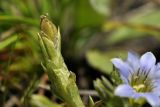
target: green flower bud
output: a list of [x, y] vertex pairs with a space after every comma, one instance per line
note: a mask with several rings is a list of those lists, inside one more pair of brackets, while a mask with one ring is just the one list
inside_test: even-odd
[[78, 89], [76, 85], [76, 77], [74, 73], [69, 71], [64, 61], [60, 51], [61, 51], [61, 39], [59, 27], [58, 30], [53, 23], [45, 16], [42, 16], [41, 19], [41, 31], [38, 35], [40, 47], [42, 52], [42, 55], [44, 59], [44, 62], [42, 62], [42, 66], [48, 75], [49, 79], [51, 82], [51, 88], [52, 92], [56, 94], [59, 98], [63, 100], [67, 103], [68, 107], [84, 107], [79, 94]]

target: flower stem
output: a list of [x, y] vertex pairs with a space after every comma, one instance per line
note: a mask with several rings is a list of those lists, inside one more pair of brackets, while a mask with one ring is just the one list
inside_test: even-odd
[[131, 107], [134, 107], [135, 103], [134, 105], [134, 99], [130, 98], [129, 101]]
[[144, 99], [140, 99], [136, 101], [135, 99], [131, 98], [129, 100], [130, 107], [142, 107], [145, 102], [145, 100]]

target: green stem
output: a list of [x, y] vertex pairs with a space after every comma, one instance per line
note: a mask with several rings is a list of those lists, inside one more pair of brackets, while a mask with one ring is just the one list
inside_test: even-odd
[[134, 107], [134, 99], [130, 98], [129, 101], [131, 107]]
[[132, 98], [129, 99], [130, 107], [142, 107], [145, 102], [145, 100], [141, 99], [137, 100], [139, 101], [134, 101], [136, 100]]

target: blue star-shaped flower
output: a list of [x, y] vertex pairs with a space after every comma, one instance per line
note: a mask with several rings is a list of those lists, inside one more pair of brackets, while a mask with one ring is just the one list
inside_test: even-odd
[[115, 90], [115, 95], [122, 97], [134, 98], [135, 99], [144, 98], [154, 107], [160, 107], [160, 63], [157, 63], [156, 65], [156, 59], [154, 55], [150, 52], [148, 52], [143, 55], [139, 58], [140, 57], [136, 54], [132, 52], [128, 52], [128, 57], [126, 61], [122, 61], [121, 59], [117, 58], [115, 58], [111, 60], [115, 67], [117, 68], [122, 80], [124, 84], [119, 85]]

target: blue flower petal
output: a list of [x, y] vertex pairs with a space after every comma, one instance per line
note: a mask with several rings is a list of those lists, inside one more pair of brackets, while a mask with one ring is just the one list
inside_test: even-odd
[[142, 97], [146, 99], [148, 103], [149, 103], [154, 107], [159, 107], [160, 105], [160, 96], [159, 98], [158, 94], [154, 93], [136, 93], [130, 85], [126, 84], [121, 84], [123, 85], [120, 85], [116, 88], [115, 93], [115, 95], [122, 97], [134, 98], [137, 99], [142, 98]]
[[132, 68], [129, 68], [128, 64], [127, 64], [120, 59], [116, 58], [115, 58], [111, 60], [115, 67], [119, 70], [120, 74], [121, 75], [125, 78], [122, 79], [126, 78], [127, 79], [129, 75], [130, 69]]
[[147, 100], [147, 102], [151, 104], [152, 106], [153, 107], [159, 107], [160, 105], [160, 97], [158, 95], [151, 93], [143, 93], [142, 96], [143, 97]]
[[144, 54], [140, 59], [140, 65], [142, 69], [147, 71], [150, 70], [151, 70], [151, 69], [155, 64], [156, 63], [156, 59], [154, 55], [150, 52], [148, 52]]
[[159, 86], [160, 82], [160, 79], [156, 80], [153, 81], [154, 87], [152, 91], [154, 93], [160, 96], [160, 84]]
[[140, 65], [139, 57], [136, 53], [132, 52], [128, 52], [128, 56], [127, 61], [132, 68], [134, 70], [131, 72], [135, 72], [139, 69]]
[[136, 93], [131, 97], [137, 100], [142, 97], [141, 93]]
[[122, 97], [133, 97], [135, 93], [135, 92], [131, 86], [127, 84], [124, 84], [120, 85], [116, 88], [114, 94], [115, 92], [115, 95]]
[[153, 71], [151, 75], [153, 79], [160, 79], [160, 63], [157, 63], [156, 67], [155, 68], [154, 73]]
[[[155, 75], [156, 71], [156, 67], [157, 69], [156, 65], [153, 65], [150, 69], [150, 71], [148, 75], [149, 78], [152, 79], [156, 79], [156, 73]], [[147, 71], [147, 70], [146, 69], [146, 71]]]

